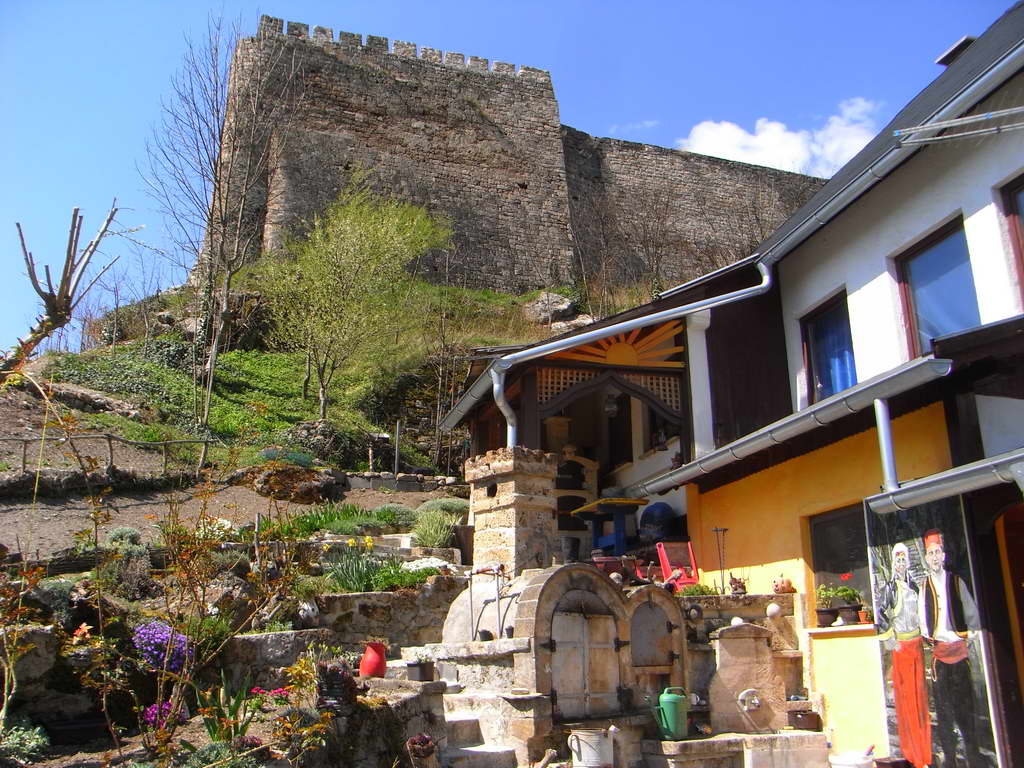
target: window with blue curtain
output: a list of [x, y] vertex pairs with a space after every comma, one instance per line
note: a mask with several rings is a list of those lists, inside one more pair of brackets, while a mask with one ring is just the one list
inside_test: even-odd
[[846, 296], [842, 294], [803, 320], [803, 325], [806, 360], [809, 368], [809, 402], [815, 402], [848, 388], [857, 382]]
[[960, 220], [943, 230], [909, 255], [901, 260], [902, 272], [914, 324], [915, 350], [918, 355], [931, 351], [933, 338], [979, 325], [980, 317], [967, 243]]

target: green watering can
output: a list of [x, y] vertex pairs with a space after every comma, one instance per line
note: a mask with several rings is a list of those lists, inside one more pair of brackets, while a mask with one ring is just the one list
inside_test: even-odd
[[650, 697], [645, 697], [648, 703], [651, 704], [652, 712], [658, 725], [662, 740], [681, 740], [687, 738], [688, 732], [688, 725], [687, 718], [689, 707], [689, 700], [684, 689], [680, 687], [667, 687], [659, 697], [657, 706], [652, 705]]

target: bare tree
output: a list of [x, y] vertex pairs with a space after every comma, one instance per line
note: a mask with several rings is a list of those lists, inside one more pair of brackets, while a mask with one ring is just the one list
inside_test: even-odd
[[21, 367], [30, 357], [35, 349], [49, 336], [69, 323], [76, 308], [90, 289], [114, 261], [109, 262], [93, 277], [85, 282], [90, 265], [117, 212], [117, 208], [112, 206], [97, 233], [84, 249], [78, 250], [83, 219], [78, 208], [73, 209], [63, 267], [55, 288], [49, 266], [44, 264], [45, 289], [40, 279], [34, 255], [28, 249], [20, 223], [16, 224], [23, 256], [30, 281], [43, 306], [43, 311], [24, 340], [19, 339], [18, 344], [11, 353], [0, 358], [0, 380]]
[[194, 268], [192, 279], [198, 287], [200, 327], [206, 358], [200, 374], [205, 395], [196, 415], [203, 426], [207, 423], [218, 356], [232, 318], [230, 300], [233, 282], [239, 271], [259, 255], [262, 205], [257, 202], [266, 199], [274, 133], [286, 120], [301, 94], [300, 46], [279, 36], [241, 42], [238, 23], [227, 25], [221, 18], [211, 17], [203, 40], [187, 40], [181, 68], [172, 81], [170, 95], [163, 104], [162, 116], [147, 145], [148, 168], [144, 176], [149, 191], [160, 207], [177, 250]]

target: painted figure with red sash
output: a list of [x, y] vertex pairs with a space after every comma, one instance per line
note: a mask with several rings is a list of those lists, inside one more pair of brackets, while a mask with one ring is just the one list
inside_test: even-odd
[[905, 544], [897, 542], [892, 551], [892, 578], [883, 586], [880, 597], [880, 619], [886, 626], [881, 638], [886, 647], [892, 652], [892, 674], [899, 745], [904, 757], [917, 768], [924, 768], [932, 763], [931, 738], [931, 726], [925, 675], [923, 645], [920, 620], [920, 590], [909, 575], [909, 550]]
[[936, 730], [943, 754], [942, 768], [958, 767], [957, 750], [958, 741], [956, 731], [961, 734], [967, 766], [987, 766], [990, 762], [979, 753], [976, 729], [975, 701], [969, 656], [968, 632], [979, 628], [977, 610], [972, 594], [962, 578], [946, 570], [943, 534], [937, 529], [931, 529], [923, 535], [927, 576], [922, 583], [919, 613], [922, 635], [932, 646], [933, 693], [936, 716]]

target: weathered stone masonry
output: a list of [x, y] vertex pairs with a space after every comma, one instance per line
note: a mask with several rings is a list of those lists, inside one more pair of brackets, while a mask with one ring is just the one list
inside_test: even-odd
[[[605, 243], [592, 235], [598, 220], [636, 221], [651, 213], [651, 196], [678, 204], [682, 213], [672, 215], [672, 226], [685, 232], [688, 243], [721, 237], [721, 225], [737, 218], [750, 195], [747, 188], [764, 186], [766, 174], [775, 185], [807, 187], [807, 177], [644, 145], [598, 140], [562, 126], [549, 72], [400, 42], [343, 32], [336, 37], [331, 29], [290, 22], [263, 16], [257, 36], [240, 41], [236, 68], [257, 57], [278, 55], [283, 44], [302, 61], [304, 92], [290, 119], [275, 134], [275, 153], [261, 210], [252, 218], [263, 221], [263, 250], [279, 248], [287, 232], [300, 229], [343, 188], [353, 170], [369, 169], [379, 190], [419, 204], [450, 218], [455, 232], [454, 279], [469, 285], [516, 292], [540, 286], [571, 282], [583, 259], [592, 264]], [[703, 267], [689, 263], [676, 238], [667, 273], [680, 280], [698, 274]], [[714, 187], [715, 216], [694, 216], [691, 199], [706, 200], [708, 187]], [[584, 239], [580, 253], [574, 253], [574, 235]], [[441, 264], [430, 263], [427, 271], [440, 272]], [[644, 162], [622, 162], [632, 154]]]

